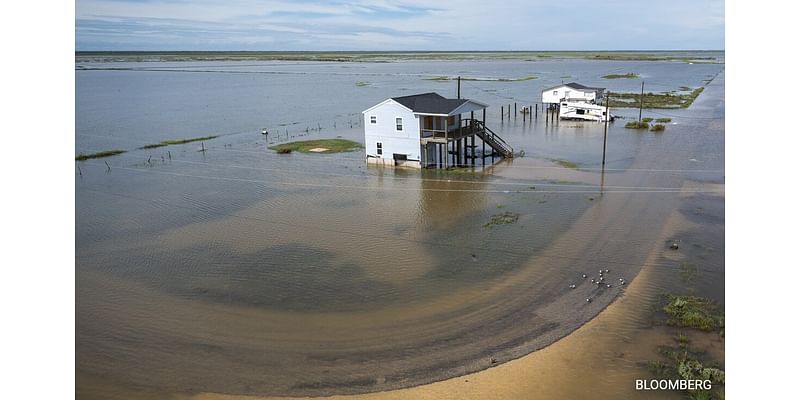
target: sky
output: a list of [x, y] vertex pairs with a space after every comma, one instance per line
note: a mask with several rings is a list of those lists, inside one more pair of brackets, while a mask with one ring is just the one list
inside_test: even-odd
[[75, 10], [75, 45], [77, 51], [163, 51], [168, 50], [205, 51], [408, 51], [413, 50], [436, 51], [498, 50], [507, 51], [538, 50], [724, 50], [724, 0], [568, 0], [434, 1], [404, 0], [394, 1], [372, 0], [288, 0], [266, 1], [244, 0], [77, 0]]

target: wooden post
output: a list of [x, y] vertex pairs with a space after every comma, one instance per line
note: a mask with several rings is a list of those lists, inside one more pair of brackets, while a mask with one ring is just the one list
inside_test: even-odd
[[515, 101], [514, 106], [514, 119], [516, 119], [517, 115], [517, 104]]
[[[484, 108], [483, 112], [482, 121], [482, 129], [484, 130], [483, 137], [485, 137], [486, 133], [485, 131], [486, 127], [486, 111]], [[482, 140], [483, 144], [482, 157], [482, 165], [485, 165], [485, 151], [486, 145], [485, 140]]]
[[539, 103], [535, 104], [535, 118], [538, 119], [538, 104]]
[[639, 118], [639, 122], [641, 122], [642, 117], [641, 117], [643, 105], [644, 86], [644, 82], [642, 80], [641, 90], [640, 101]]
[[474, 167], [475, 163], [475, 136], [474, 129], [471, 131], [473, 132], [471, 136], [471, 157], [472, 155], [471, 163]]
[[461, 81], [461, 77], [459, 76], [458, 75], [457, 86], [457, 99], [461, 99], [460, 94]]
[[504, 109], [502, 105], [501, 106], [501, 122], [502, 122], [505, 116], [504, 113]]

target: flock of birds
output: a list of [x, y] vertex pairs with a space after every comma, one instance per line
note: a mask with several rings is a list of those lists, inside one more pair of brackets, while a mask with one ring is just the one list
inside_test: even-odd
[[[602, 268], [599, 272], [599, 277], [590, 279], [591, 284], [595, 284], [599, 287], [606, 286], [606, 288], [610, 288], [614, 285], [605, 279], [610, 271], [609, 269], [602, 270]], [[621, 286], [625, 284], [625, 280], [623, 278], [619, 278], [618, 285]], [[575, 284], [570, 284], [569, 287], [570, 289], [574, 289], [578, 286]], [[588, 278], [587, 274], [583, 273], [582, 278], [584, 280]], [[586, 303], [591, 302], [591, 297], [586, 297]]]

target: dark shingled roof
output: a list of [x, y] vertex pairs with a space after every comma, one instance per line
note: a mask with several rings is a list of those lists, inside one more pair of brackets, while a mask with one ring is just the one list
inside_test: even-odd
[[574, 82], [570, 82], [570, 83], [554, 86], [550, 88], [545, 89], [542, 91], [547, 91], [563, 86], [567, 86], [577, 90], [605, 90], [605, 88], [600, 88], [590, 87]]
[[439, 114], [448, 114], [460, 106], [469, 101], [468, 99], [448, 99], [434, 92], [391, 98], [414, 112], [420, 113]]

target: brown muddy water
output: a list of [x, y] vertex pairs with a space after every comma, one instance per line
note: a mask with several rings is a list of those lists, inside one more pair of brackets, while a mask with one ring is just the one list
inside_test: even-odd
[[[196, 143], [149, 150], [136, 150], [110, 159], [82, 162], [76, 180], [76, 389], [79, 398], [159, 398], [202, 394], [307, 396], [366, 393], [421, 386], [418, 392], [384, 392], [389, 396], [436, 397], [437, 384], [453, 384], [466, 376], [497, 383], [506, 375], [516, 378], [507, 397], [565, 398], [570, 397], [651, 398], [633, 390], [633, 379], [651, 377], [643, 363], [656, 357], [655, 346], [671, 343], [672, 328], [663, 327], [654, 312], [662, 292], [688, 292], [724, 301], [724, 74], [719, 74], [689, 110], [669, 110], [674, 122], [661, 134], [626, 131], [618, 120], [609, 131], [610, 157], [601, 194], [599, 162], [602, 126], [576, 123], [545, 127], [543, 121], [495, 121], [505, 138], [531, 155], [473, 171], [414, 171], [367, 168], [360, 153], [329, 155], [275, 155], [257, 133], [232, 133], [204, 144], [204, 153]], [[146, 135], [104, 135], [102, 130], [120, 126], [120, 119], [103, 117], [110, 94], [101, 86], [119, 81], [132, 86], [143, 76], [171, 84], [189, 74], [142, 72], [138, 75], [108, 76], [108, 71], [76, 71], [78, 152], [112, 142], [129, 149], [154, 140]], [[493, 215], [506, 212], [520, 214], [516, 224], [485, 226]], [[338, 127], [318, 133], [360, 140], [359, 128]], [[724, 362], [724, 350], [712, 339], [697, 337], [698, 342]], [[700, 266], [692, 281], [681, 280], [679, 266], [683, 261]], [[605, 268], [612, 288], [589, 284]], [[580, 169], [560, 168], [553, 159], [575, 160]], [[459, 386], [455, 393], [480, 395], [484, 389]], [[667, 251], [667, 240], [681, 239], [681, 251]], [[605, 74], [607, 64], [595, 63], [591, 74]], [[407, 75], [399, 76], [403, 86], [413, 86]], [[679, 398], [681, 393], [658, 393], [665, 398]], [[395, 95], [385, 87], [383, 97]]]

